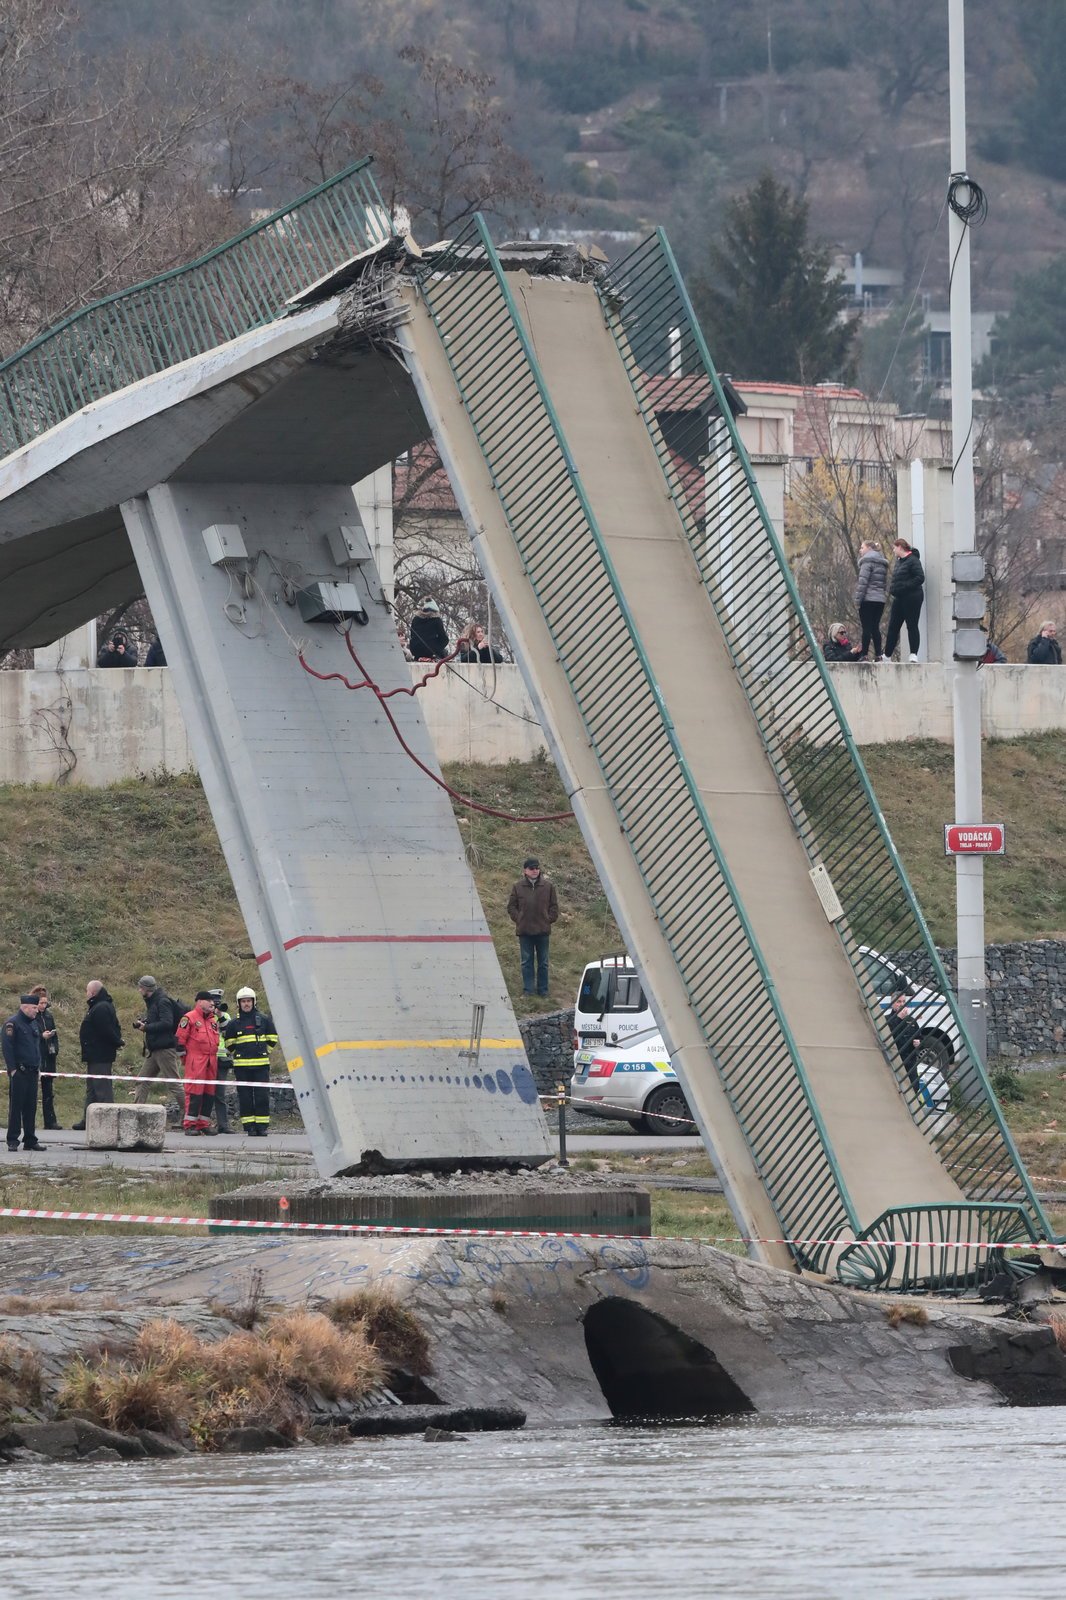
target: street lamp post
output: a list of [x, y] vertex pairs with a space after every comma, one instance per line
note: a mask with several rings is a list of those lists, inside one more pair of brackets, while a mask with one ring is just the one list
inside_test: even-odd
[[[981, 626], [979, 584], [984, 568], [977, 552], [974, 485], [969, 208], [980, 194], [969, 182], [966, 163], [964, 0], [948, 0], [951, 189], [949, 195], [951, 410], [953, 452], [952, 491], [955, 553], [952, 560], [954, 636], [953, 711], [955, 799], [955, 822], [965, 824], [982, 823], [981, 690], [977, 671], [987, 642]], [[956, 857], [958, 992], [961, 1011], [981, 1062], [987, 1060], [987, 1013], [983, 857], [975, 855]]]

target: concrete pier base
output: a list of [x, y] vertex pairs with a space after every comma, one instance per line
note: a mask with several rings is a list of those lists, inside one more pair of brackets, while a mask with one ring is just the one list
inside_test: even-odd
[[[385, 1226], [461, 1228], [616, 1234], [645, 1238], [651, 1235], [650, 1194], [637, 1186], [617, 1182], [580, 1185], [566, 1181], [544, 1182], [539, 1175], [516, 1177], [508, 1188], [495, 1176], [490, 1180], [467, 1174], [446, 1180], [415, 1176], [407, 1180], [340, 1180], [333, 1183], [270, 1182], [230, 1191], [212, 1201], [209, 1214], [221, 1223], [212, 1233], [226, 1233], [225, 1219], [284, 1220], [291, 1222], [358, 1224]], [[305, 1241], [315, 1235], [298, 1235]]]

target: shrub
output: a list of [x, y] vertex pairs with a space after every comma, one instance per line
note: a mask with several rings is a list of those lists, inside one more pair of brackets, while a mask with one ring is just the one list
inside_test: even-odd
[[79, 1359], [68, 1368], [57, 1400], [60, 1414], [81, 1416], [122, 1432], [146, 1428], [180, 1437], [190, 1437], [204, 1450], [214, 1449], [230, 1428], [263, 1424], [297, 1439], [308, 1423], [312, 1393], [331, 1399], [359, 1399], [383, 1379], [383, 1364], [361, 1323], [344, 1329], [317, 1312], [290, 1312], [274, 1318], [261, 1333], [242, 1329], [212, 1343], [171, 1320], [154, 1320], [142, 1328], [124, 1353], [105, 1352], [92, 1359]]
[[919, 1304], [908, 1302], [897, 1302], [886, 1308], [886, 1317], [891, 1327], [895, 1328], [905, 1324], [916, 1326], [924, 1326], [928, 1324], [929, 1318], [926, 1308]]
[[337, 1298], [324, 1307], [325, 1314], [338, 1326], [352, 1329], [361, 1326], [365, 1337], [386, 1369], [403, 1369], [415, 1376], [426, 1377], [433, 1371], [429, 1339], [415, 1315], [383, 1288], [369, 1287]]

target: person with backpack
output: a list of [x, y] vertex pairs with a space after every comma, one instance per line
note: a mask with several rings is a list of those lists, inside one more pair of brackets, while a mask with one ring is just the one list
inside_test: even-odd
[[924, 601], [924, 572], [919, 553], [905, 539], [899, 538], [893, 544], [896, 559], [889, 586], [891, 605], [884, 655], [879, 659], [886, 662], [893, 656], [904, 625], [907, 629], [910, 663], [917, 663], [920, 644], [919, 618]]
[[147, 1101], [150, 1085], [146, 1080], [158, 1077], [173, 1083], [172, 1096], [181, 1120], [184, 1120], [185, 1106], [181, 1087], [182, 1077], [178, 1048], [177, 1026], [187, 1009], [171, 999], [153, 976], [145, 975], [138, 981], [138, 988], [146, 1006], [146, 1015], [134, 1021], [134, 1027], [144, 1034], [144, 1055], [139, 1082], [133, 1095], [135, 1103], [142, 1104]]
[[270, 1070], [269, 1051], [278, 1044], [278, 1036], [270, 1014], [258, 1010], [256, 992], [247, 985], [237, 990], [238, 1013], [225, 1026], [224, 1032], [238, 1085], [238, 1095], [241, 1121], [247, 1135], [259, 1137], [268, 1135], [270, 1118], [269, 1081]]
[[1040, 631], [1028, 644], [1026, 660], [1028, 664], [1062, 665], [1062, 652], [1056, 636], [1057, 632], [1056, 624], [1051, 619], [1042, 623]]

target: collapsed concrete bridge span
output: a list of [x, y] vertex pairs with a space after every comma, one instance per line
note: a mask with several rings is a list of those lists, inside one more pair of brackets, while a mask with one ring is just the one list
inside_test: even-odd
[[[497, 963], [445, 797], [408, 760], [373, 688], [402, 682], [400, 651], [348, 485], [432, 431], [591, 851], [734, 1209], [757, 1254], [874, 1287], [971, 1281], [999, 1267], [1002, 1249], [1042, 1235], [1045, 1221], [956, 1012], [951, 1107], [915, 1094], [888, 1033], [871, 947], [938, 961], [824, 670], [667, 244], [660, 234], [606, 272], [576, 253], [520, 246], [501, 257], [479, 218], [457, 239], [427, 252], [368, 227], [303, 290], [235, 336], [54, 416], [0, 466], [0, 544], [13, 572], [39, 547], [50, 572], [90, 527], [128, 573], [127, 539], [161, 634], [321, 1168], [333, 1173], [368, 1164], [537, 1161], [546, 1154], [544, 1129]], [[32, 642], [92, 612], [98, 592], [70, 573], [46, 623], [21, 589], [0, 643]], [[415, 698], [388, 701], [409, 751], [434, 767]]]

